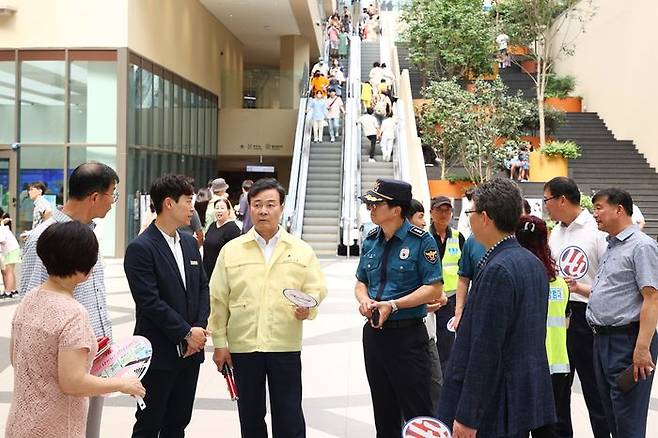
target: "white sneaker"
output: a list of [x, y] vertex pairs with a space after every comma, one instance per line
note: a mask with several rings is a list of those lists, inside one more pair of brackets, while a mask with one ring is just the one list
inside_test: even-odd
[[368, 162], [369, 160], [369, 162], [373, 162], [373, 163], [377, 161], [373, 158], [369, 158]]
[[332, 137], [330, 140], [330, 142], [335, 142], [335, 138]]

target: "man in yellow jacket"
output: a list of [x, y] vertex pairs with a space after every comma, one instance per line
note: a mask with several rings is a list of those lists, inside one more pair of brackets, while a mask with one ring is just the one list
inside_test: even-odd
[[267, 438], [265, 395], [265, 382], [267, 378], [272, 413], [273, 437], [301, 438], [306, 436], [302, 405], [301, 360], [302, 324], [305, 319], [313, 319], [317, 314], [317, 307], [309, 309], [295, 306], [283, 296], [283, 289], [295, 289], [303, 291], [320, 303], [327, 294], [326, 283], [318, 261], [311, 247], [300, 239], [289, 234], [278, 225], [282, 214], [285, 191], [276, 179], [261, 179], [252, 186], [248, 194], [248, 201], [254, 226], [249, 232], [229, 242], [222, 248], [210, 281], [210, 297], [211, 309], [209, 324], [215, 349], [213, 359], [220, 372], [226, 362], [233, 369], [239, 397], [238, 404], [242, 438]]

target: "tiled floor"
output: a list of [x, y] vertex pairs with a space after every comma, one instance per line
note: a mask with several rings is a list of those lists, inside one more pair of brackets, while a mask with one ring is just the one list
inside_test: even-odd
[[[304, 404], [309, 438], [347, 437], [352, 438], [374, 437], [374, 430], [370, 397], [364, 369], [361, 342], [362, 319], [358, 313], [353, 296], [354, 274], [357, 260], [322, 260], [329, 287], [329, 295], [322, 305], [317, 319], [305, 323], [303, 360]], [[193, 418], [187, 430], [188, 437], [219, 436], [228, 438], [239, 437], [239, 425], [236, 405], [228, 398], [225, 382], [211, 362], [211, 352], [206, 352], [207, 360], [202, 368]], [[131, 335], [133, 327], [133, 304], [123, 272], [120, 259], [108, 259], [107, 266], [108, 305], [113, 319], [115, 338], [119, 339]], [[0, 430], [4, 430], [4, 425], [11, 400], [13, 377], [8, 357], [10, 323], [16, 304], [0, 301]], [[106, 400], [102, 425], [102, 437], [129, 437], [133, 422], [134, 402], [126, 395]], [[579, 388], [575, 384], [573, 397], [574, 436], [580, 438], [591, 437], [586, 409]], [[658, 385], [654, 385], [649, 416], [648, 436], [655, 436], [658, 432]]]

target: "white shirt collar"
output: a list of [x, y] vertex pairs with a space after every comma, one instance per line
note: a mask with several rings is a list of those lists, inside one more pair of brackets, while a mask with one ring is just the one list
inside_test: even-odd
[[175, 234], [173, 237], [169, 235], [166, 233], [156, 225], [156, 226], [163, 236], [168, 244], [173, 245], [175, 245], [179, 243], [180, 239], [180, 237], [177, 230], [176, 229]]
[[281, 233], [281, 227], [279, 227], [277, 233], [266, 243], [264, 238], [257, 233], [254, 228], [255, 240], [263, 252], [265, 263], [268, 264], [274, 252], [274, 249], [280, 237]]

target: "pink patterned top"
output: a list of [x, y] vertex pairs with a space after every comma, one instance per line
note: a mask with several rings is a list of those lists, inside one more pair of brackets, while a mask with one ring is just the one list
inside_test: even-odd
[[6, 426], [6, 438], [76, 438], [85, 436], [88, 398], [65, 395], [58, 385], [58, 352], [64, 350], [89, 349], [88, 364], [89, 370], [97, 350], [97, 343], [85, 308], [73, 298], [62, 294], [39, 289], [27, 294], [17, 308], [12, 322], [14, 382], [13, 398]]

